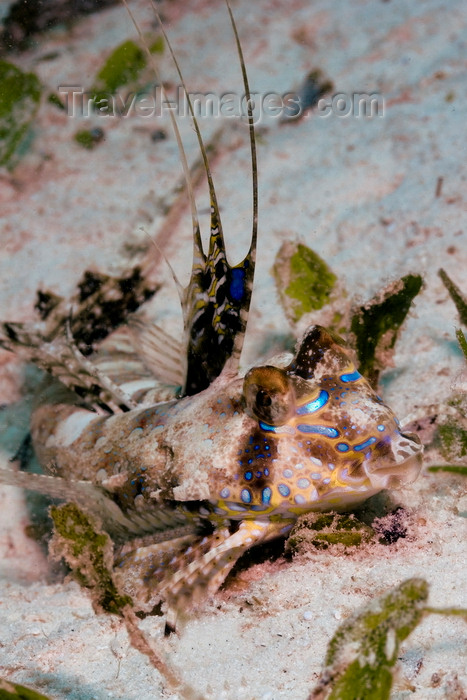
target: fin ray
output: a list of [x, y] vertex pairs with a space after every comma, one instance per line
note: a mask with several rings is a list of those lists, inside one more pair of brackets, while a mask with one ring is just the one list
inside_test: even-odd
[[32, 490], [54, 498], [76, 503], [86, 511], [99, 518], [106, 532], [121, 540], [128, 540], [134, 537], [158, 531], [165, 534], [162, 539], [170, 539], [174, 530], [184, 527], [187, 531], [194, 532], [196, 528], [195, 523], [190, 522], [185, 514], [168, 505], [159, 504], [152, 506], [146, 506], [145, 511], [131, 510], [123, 512], [111, 496], [98, 486], [87, 481], [74, 481], [55, 476], [18, 471], [10, 469], [0, 469], [0, 484]]

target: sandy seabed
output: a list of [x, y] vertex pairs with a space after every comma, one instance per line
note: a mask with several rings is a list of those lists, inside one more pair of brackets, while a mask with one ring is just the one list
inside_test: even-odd
[[[303, 240], [330, 264], [351, 295], [365, 301], [385, 284], [410, 272], [422, 273], [425, 283], [398, 343], [394, 367], [387, 370], [381, 383], [384, 398], [402, 419], [434, 413], [432, 407], [448, 399], [465, 365], [453, 335], [459, 317], [436, 272], [441, 266], [467, 294], [466, 195], [467, 7], [464, 1], [378, 2], [237, 0], [234, 5], [253, 92], [283, 94], [298, 87], [310, 69], [319, 68], [334, 82], [336, 94], [378, 94], [384, 106], [373, 117], [313, 114], [290, 126], [265, 118], [259, 125], [260, 234], [256, 286], [243, 362], [244, 367], [279, 346], [290, 330], [279, 304], [270, 267], [283, 240]], [[164, 640], [162, 618], [148, 618], [141, 623], [183, 678], [208, 700], [304, 700], [317, 680], [328, 642], [338, 625], [354, 610], [408, 577], [420, 576], [429, 581], [431, 606], [467, 606], [466, 496], [465, 479], [423, 472], [415, 484], [392, 496], [410, 515], [408, 536], [391, 546], [373, 545], [345, 556], [319, 552], [288, 562], [281, 559], [252, 566], [185, 622], [179, 635]], [[31, 319], [35, 291], [40, 285], [68, 297], [86, 268], [112, 272], [127, 264], [131, 255], [148, 246], [143, 223], [185, 282], [191, 266], [190, 218], [176, 216], [164, 225], [163, 203], [181, 175], [176, 146], [167, 119], [70, 116], [49, 104], [41, 107], [28, 152], [12, 173], [0, 172], [0, 317], [16, 321]], [[0, 676], [32, 686], [56, 699], [90, 700], [177, 697], [164, 689], [164, 681], [143, 655], [131, 647], [119, 619], [94, 615], [89, 598], [75, 583], [56, 578], [41, 548], [23, 533], [31, 515], [20, 489], [0, 488]], [[241, 90], [240, 74], [224, 3], [200, 1], [161, 4], [190, 91], [220, 95]], [[428, 617], [403, 644], [392, 699], [467, 699], [467, 629], [462, 619]], [[22, 68], [35, 71], [50, 90], [72, 85], [88, 87], [111, 49], [135, 34], [124, 8], [118, 7], [78, 22], [71, 30], [56, 29], [30, 52], [15, 59]], [[251, 225], [249, 158], [245, 129], [227, 122], [213, 167], [229, 251], [235, 261], [246, 253]], [[0, 352], [1, 466], [6, 469], [27, 431], [30, 395], [38, 379], [9, 353]], [[153, 305], [159, 319], [171, 332], [181, 328], [176, 293], [163, 263], [159, 275], [164, 286]], [[78, 129], [100, 126], [106, 138], [92, 152], [81, 149], [71, 138]], [[145, 0], [131, 3], [146, 33], [154, 20]], [[189, 164], [198, 153], [189, 123], [181, 120]], [[220, 125], [220, 119], [207, 118], [200, 121], [208, 142]], [[170, 135], [165, 141], [151, 141], [151, 132], [162, 127]], [[206, 222], [207, 200], [201, 190], [199, 198], [202, 220]], [[440, 456], [429, 450], [425, 464], [440, 462]]]

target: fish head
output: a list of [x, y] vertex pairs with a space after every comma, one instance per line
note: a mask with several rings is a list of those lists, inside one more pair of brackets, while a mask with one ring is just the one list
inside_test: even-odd
[[239, 444], [236, 456], [236, 472], [230, 486], [224, 486], [221, 496], [229, 495], [227, 509], [249, 509], [258, 515], [259, 511], [281, 513], [286, 517], [311, 510], [345, 509], [366, 499], [384, 488], [399, 488], [414, 480], [420, 471], [422, 448], [417, 436], [402, 432], [399, 422], [390, 408], [386, 406], [367, 381], [356, 369], [351, 352], [340, 337], [320, 326], [311, 326], [298, 345], [293, 361], [283, 367], [270, 364], [253, 367], [243, 379], [243, 405], [245, 413], [251, 419]]
[[422, 448], [417, 437], [402, 432], [398, 420], [355, 367], [351, 351], [338, 336], [319, 326], [312, 326], [304, 335], [291, 362], [273, 358], [267, 364], [252, 367], [243, 378], [221, 375], [204, 391], [195, 396], [187, 397], [174, 406], [175, 411], [161, 437], [171, 457], [165, 468], [172, 481], [176, 477], [177, 485], [173, 490], [173, 498], [178, 501], [209, 500], [219, 516], [233, 518], [296, 518], [300, 513], [312, 510], [345, 510], [385, 488], [399, 488], [415, 479], [420, 469]]

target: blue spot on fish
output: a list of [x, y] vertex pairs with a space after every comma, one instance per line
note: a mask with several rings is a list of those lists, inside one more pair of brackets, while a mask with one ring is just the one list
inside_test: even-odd
[[279, 433], [294, 434], [295, 430], [292, 426], [286, 425], [278, 426], [276, 427], [263, 422], [264, 421], [259, 421], [259, 425], [262, 430], [275, 433]]
[[356, 451], [360, 451], [365, 449], [372, 444], [376, 442], [376, 438], [374, 437], [370, 437], [364, 442], [354, 446], [354, 450]]
[[227, 498], [230, 496], [230, 492], [228, 488], [223, 488], [220, 493], [221, 498]]
[[241, 268], [233, 268], [231, 271], [231, 278], [229, 290], [229, 294], [230, 298], [236, 301], [242, 301], [245, 291], [245, 270]]
[[320, 394], [315, 400], [311, 401], [304, 405], [297, 408], [296, 413], [298, 415], [304, 415], [309, 414], [315, 412], [324, 406], [327, 402], [329, 398], [328, 392], [324, 390], [321, 390]]
[[351, 373], [342, 374], [340, 377], [341, 381], [346, 382], [351, 382], [356, 381], [361, 378], [362, 375], [357, 371], [355, 371]]
[[272, 494], [272, 491], [270, 487], [265, 487], [262, 492], [262, 502], [266, 504], [270, 502]]
[[349, 449], [349, 445], [346, 443], [338, 443], [336, 446], [337, 450], [341, 452], [347, 452]]
[[262, 430], [273, 432], [276, 432], [275, 427], [265, 423], [262, 421], [261, 422], [260, 420], [259, 425]]
[[297, 427], [300, 432], [306, 433], [310, 433], [319, 434], [328, 437], [335, 438], [339, 436], [339, 432], [334, 428], [327, 426], [319, 425], [299, 424]]
[[241, 500], [245, 503], [250, 503], [252, 498], [251, 493], [249, 490], [250, 489], [242, 489], [241, 494]]
[[290, 488], [285, 484], [282, 484], [282, 483], [278, 485], [278, 490], [281, 495], [285, 497], [289, 496], [290, 492]]

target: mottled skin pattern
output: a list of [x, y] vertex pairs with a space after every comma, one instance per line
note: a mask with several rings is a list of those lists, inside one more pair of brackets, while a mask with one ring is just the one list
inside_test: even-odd
[[[3, 471], [0, 481], [32, 488], [72, 501], [94, 513], [115, 540], [115, 577], [119, 587], [130, 594], [140, 609], [150, 611], [161, 598], [167, 602], [169, 627], [175, 628], [176, 613], [203, 594], [215, 592], [241, 554], [255, 544], [287, 533], [299, 515], [311, 511], [347, 509], [384, 488], [400, 487], [418, 476], [422, 450], [417, 437], [403, 434], [394, 415], [357, 371], [342, 340], [319, 326], [312, 326], [299, 343], [294, 358], [271, 358], [266, 364], [252, 368], [243, 378], [239, 373], [239, 362], [253, 285], [257, 228], [257, 185], [253, 116], [249, 114], [253, 185], [253, 208], [251, 246], [243, 261], [234, 267], [228, 265], [217, 202], [205, 150], [194, 118], [207, 175], [211, 204], [211, 234], [208, 254], [203, 251], [194, 201], [191, 196], [194, 250], [191, 281], [181, 293], [185, 332], [185, 348], [146, 319], [133, 319], [129, 316], [157, 290], [157, 283], [147, 281], [153, 261], [144, 261], [119, 279], [87, 271], [71, 303], [41, 290], [36, 306], [41, 321], [29, 324], [3, 323], [0, 327], [0, 344], [53, 375], [38, 391], [31, 422], [31, 434], [37, 457], [49, 476]], [[227, 3], [238, 48], [247, 99], [249, 90], [236, 28]]]
[[[234, 519], [267, 518], [272, 514], [287, 517], [309, 510], [345, 507], [348, 501], [362, 500], [381, 488], [397, 486], [411, 476], [409, 467], [419, 463], [420, 448], [416, 437], [402, 435], [396, 418], [355, 368], [346, 349], [323, 328], [314, 326], [306, 334], [292, 363], [285, 369], [268, 365], [252, 369], [243, 380], [221, 375], [209, 388], [193, 397], [187, 397], [108, 417], [63, 402], [67, 397], [54, 388], [55, 407], [43, 402], [32, 415], [32, 435], [37, 455], [44, 465], [55, 465], [55, 474], [61, 476], [78, 475], [113, 491], [123, 508], [133, 507], [133, 499], [140, 494], [147, 501], [209, 501], [222, 514]], [[264, 419], [265, 412], [282, 399], [282, 394], [271, 390], [275, 376], [286, 378], [290, 395], [286, 404], [287, 415]], [[318, 346], [324, 354], [317, 360], [313, 355]], [[265, 394], [270, 401], [269, 407], [264, 409]]]
[[138, 597], [143, 607], [150, 609], [162, 594], [175, 607], [201, 590], [216, 590], [240, 554], [251, 545], [287, 533], [298, 516], [309, 511], [346, 510], [384, 488], [400, 487], [417, 476], [421, 462], [421, 448], [417, 437], [402, 434], [397, 419], [358, 372], [341, 340], [317, 325], [309, 328], [290, 364], [280, 367], [269, 364], [253, 368], [242, 380], [225, 371], [209, 388], [193, 396], [158, 404], [109, 417], [97, 417], [93, 412], [63, 403], [39, 405], [32, 418], [32, 438], [42, 465], [55, 465], [55, 474], [85, 478], [109, 491], [124, 511], [170, 506], [198, 524], [211, 523], [215, 532], [203, 539], [196, 534], [128, 551], [117, 559], [122, 586]]

